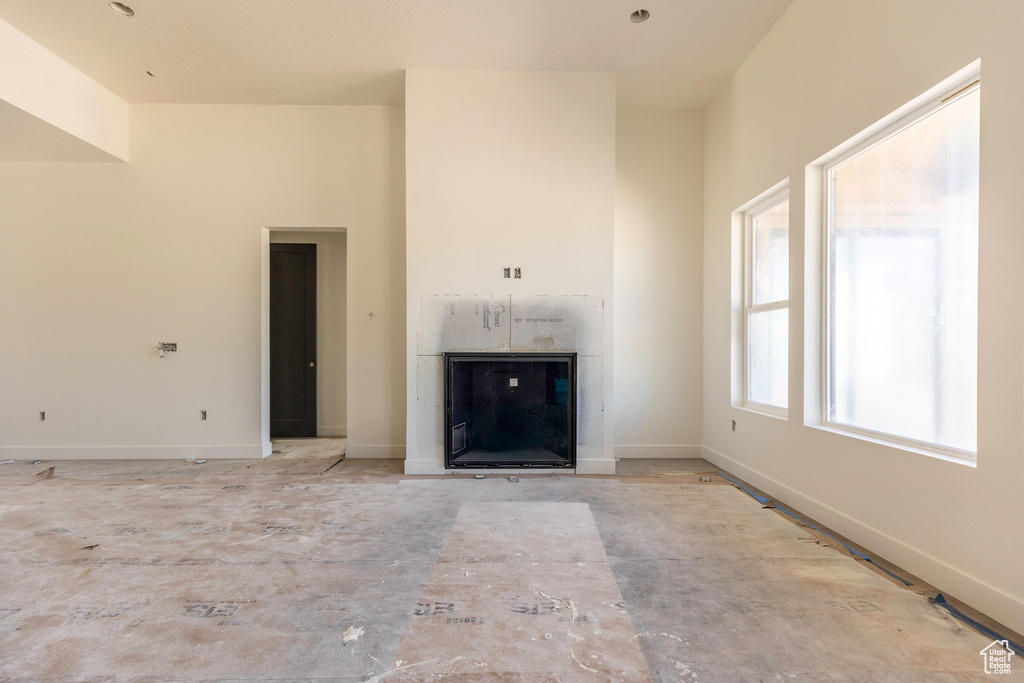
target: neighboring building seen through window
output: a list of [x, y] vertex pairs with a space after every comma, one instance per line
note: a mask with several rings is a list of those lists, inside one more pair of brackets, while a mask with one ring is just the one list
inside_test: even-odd
[[827, 349], [825, 422], [927, 447], [972, 454], [977, 450], [977, 384], [980, 83], [975, 82], [928, 106], [825, 167], [827, 238]]

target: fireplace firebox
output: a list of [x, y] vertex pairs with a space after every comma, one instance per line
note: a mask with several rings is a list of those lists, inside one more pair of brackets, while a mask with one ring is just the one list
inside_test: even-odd
[[545, 468], [574, 467], [576, 462], [576, 353], [445, 353], [445, 467], [449, 469], [464, 468], [531, 467]]

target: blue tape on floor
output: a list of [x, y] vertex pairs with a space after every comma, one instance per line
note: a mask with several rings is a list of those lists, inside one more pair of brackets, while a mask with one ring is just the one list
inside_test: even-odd
[[[968, 616], [949, 603], [940, 592], [934, 599], [929, 597], [929, 601], [945, 610], [952, 616], [970, 626], [982, 634], [996, 641], [1006, 641], [1009, 647], [1016, 653], [1024, 655], [1024, 646], [1011, 640]], [[838, 539], [791, 512], [774, 503], [776, 509], [842, 545], [853, 555], [873, 564], [877, 568], [908, 586], [913, 584], [876, 563], [869, 557], [847, 545]], [[734, 484], [763, 505], [770, 502], [769, 498], [758, 495], [738, 481], [720, 472], [718, 475]]]
[[997, 641], [1006, 641], [1009, 647], [1016, 653], [1024, 653], [1024, 646], [1011, 640], [968, 616], [949, 603], [940, 592], [934, 599], [928, 599], [934, 604], [946, 610], [950, 615], [967, 624], [987, 637]]
[[[851, 554], [867, 562], [871, 563], [880, 570], [907, 586], [912, 586], [913, 584], [900, 576], [880, 565], [871, 558], [849, 546], [833, 536], [829, 534], [813, 524], [773, 502], [776, 509], [838, 543], [848, 550]], [[763, 505], [771, 501], [768, 498], [758, 495], [738, 481], [726, 475], [719, 472], [719, 476], [733, 483]]]

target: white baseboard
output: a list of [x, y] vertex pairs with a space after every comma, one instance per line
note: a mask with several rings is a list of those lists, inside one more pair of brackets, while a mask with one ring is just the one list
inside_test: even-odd
[[270, 456], [273, 452], [273, 443], [268, 441], [262, 445], [262, 456], [265, 458]]
[[0, 447], [0, 459], [31, 460], [171, 460], [192, 458], [197, 459], [261, 459], [265, 456], [269, 443], [244, 446], [96, 446], [78, 447]]
[[347, 426], [317, 426], [317, 437], [347, 437]]
[[693, 459], [699, 459], [703, 457], [703, 447], [699, 445], [622, 445], [618, 444], [614, 446], [615, 458], [643, 458], [648, 459], [652, 458]]
[[943, 591], [948, 593], [1018, 632], [1024, 632], [1024, 600], [1011, 595], [908, 544], [886, 534], [729, 457], [704, 446], [704, 458], [760, 489], [784, 505], [788, 504], [823, 524]]
[[347, 459], [356, 458], [379, 459], [404, 459], [406, 454], [404, 445], [357, 445], [347, 444], [345, 450], [345, 456]]

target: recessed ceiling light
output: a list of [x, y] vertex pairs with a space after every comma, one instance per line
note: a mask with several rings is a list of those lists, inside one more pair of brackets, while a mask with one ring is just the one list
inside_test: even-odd
[[135, 14], [134, 10], [130, 7], [120, 2], [113, 1], [108, 4], [110, 8], [117, 13], [127, 17], [131, 17]]
[[645, 9], [640, 9], [630, 14], [630, 20], [634, 23], [641, 23], [649, 19], [650, 15], [649, 11]]

